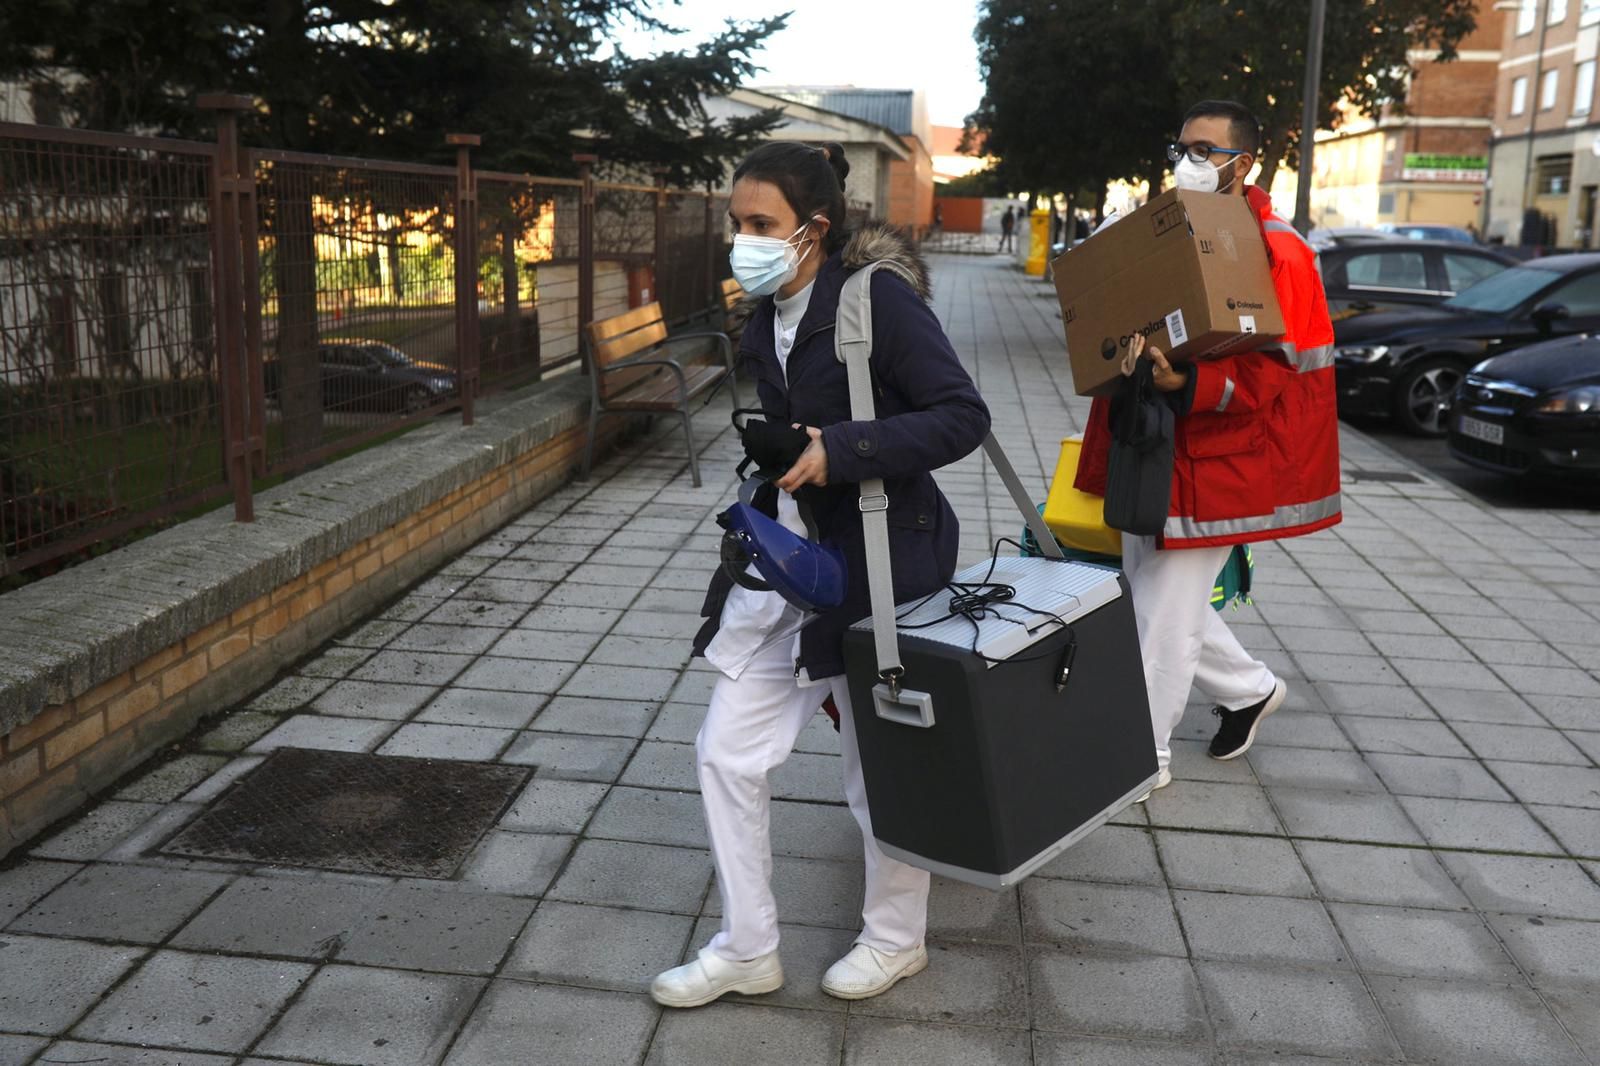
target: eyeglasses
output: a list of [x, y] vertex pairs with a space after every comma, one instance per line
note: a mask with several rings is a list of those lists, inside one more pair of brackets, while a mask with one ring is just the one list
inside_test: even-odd
[[1246, 150], [1235, 150], [1211, 146], [1202, 143], [1186, 144], [1174, 142], [1167, 146], [1166, 154], [1169, 161], [1175, 163], [1186, 157], [1196, 163], [1205, 162], [1214, 154], [1233, 156], [1247, 154]]

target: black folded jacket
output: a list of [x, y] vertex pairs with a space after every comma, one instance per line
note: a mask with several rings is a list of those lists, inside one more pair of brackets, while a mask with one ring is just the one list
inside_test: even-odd
[[1109, 424], [1111, 430], [1104, 515], [1108, 525], [1129, 534], [1154, 536], [1162, 531], [1169, 511], [1174, 458], [1174, 412], [1167, 399], [1153, 387], [1153, 363], [1141, 359], [1135, 372], [1124, 380], [1110, 403]]

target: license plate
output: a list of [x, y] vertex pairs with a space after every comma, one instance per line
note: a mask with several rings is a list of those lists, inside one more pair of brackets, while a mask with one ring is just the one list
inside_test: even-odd
[[1500, 425], [1465, 416], [1459, 417], [1458, 430], [1462, 435], [1494, 445], [1504, 445], [1504, 427]]

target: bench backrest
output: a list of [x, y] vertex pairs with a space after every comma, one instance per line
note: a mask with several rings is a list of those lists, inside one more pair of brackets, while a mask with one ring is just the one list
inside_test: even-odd
[[720, 282], [723, 310], [731, 314], [745, 298], [745, 292], [739, 282], [731, 277]]
[[634, 357], [661, 343], [668, 335], [659, 302], [652, 302], [622, 314], [594, 322], [587, 327], [590, 350], [596, 364], [595, 372], [600, 396], [604, 398], [621, 392], [643, 379], [660, 372], [660, 367], [643, 366], [602, 375], [599, 370]]

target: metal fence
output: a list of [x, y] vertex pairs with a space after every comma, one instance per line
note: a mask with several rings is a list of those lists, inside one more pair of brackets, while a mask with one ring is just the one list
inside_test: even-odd
[[450, 167], [251, 149], [239, 145], [235, 118], [248, 99], [218, 96], [201, 100], [219, 119], [215, 144], [0, 123], [0, 577], [50, 568], [145, 529], [195, 513], [232, 492], [236, 518], [250, 520], [255, 479], [294, 472], [452, 408], [470, 424], [476, 396], [578, 364], [582, 324], [659, 298], [668, 321], [685, 321], [716, 305], [716, 282], [726, 274], [724, 200], [711, 193], [595, 180], [592, 157], [581, 157], [581, 178], [561, 179], [474, 170], [469, 156], [477, 138], [456, 134], [457, 166]]

